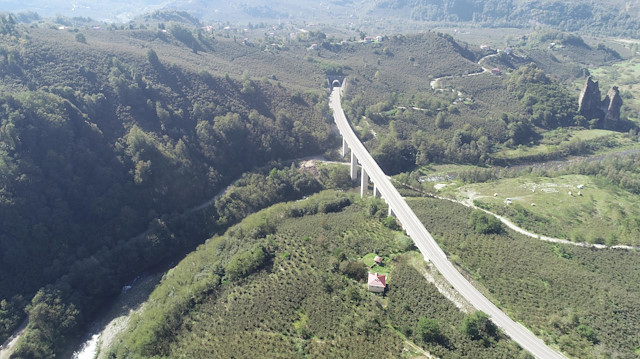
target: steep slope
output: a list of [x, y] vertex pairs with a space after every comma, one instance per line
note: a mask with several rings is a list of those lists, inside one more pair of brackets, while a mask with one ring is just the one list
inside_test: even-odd
[[[465, 332], [463, 323], [474, 316], [462, 313], [421, 275], [425, 264], [415, 252], [408, 252], [412, 242], [399, 231], [388, 228], [383, 223], [393, 227], [392, 222], [383, 219], [384, 206], [380, 200], [363, 200], [334, 191], [315, 195], [304, 201], [280, 204], [251, 216], [222, 236], [213, 238], [169, 272], [148, 301], [141, 315], [133, 319], [131, 326], [112, 351], [112, 356], [119, 358], [160, 356], [200, 358], [211, 355], [249, 357], [253, 356], [303, 358], [365, 357], [374, 351], [384, 357], [403, 357], [404, 340], [414, 341], [440, 358], [480, 358], [517, 357], [522, 354], [516, 346], [483, 322], [475, 338]], [[384, 295], [369, 293], [366, 288], [367, 269], [364, 263], [374, 258], [368, 253], [376, 253], [384, 257], [384, 265], [370, 270], [388, 273], [388, 292]], [[270, 223], [270, 230], [251, 237], [256, 225]], [[426, 327], [418, 322], [431, 323]]]
[[[55, 283], [64, 302], [90, 311], [140, 271], [203, 240], [202, 233], [176, 241], [172, 236], [147, 238], [148, 244], [132, 247], [130, 239], [146, 229], [162, 228], [171, 218], [204, 201], [247, 170], [274, 160], [287, 159], [321, 152], [329, 142], [329, 130], [322, 99], [314, 94], [294, 94], [282, 86], [245, 78], [240, 81], [220, 73], [170, 64], [163, 60], [163, 53], [131, 46], [124, 36], [98, 46], [79, 41], [75, 34], [49, 29], [15, 30], [0, 37], [3, 81], [0, 86], [0, 219], [0, 298], [17, 303], [8, 314], [3, 305], [2, 316], [12, 317], [39, 288]], [[7, 325], [0, 334], [0, 339], [7, 335], [13, 325]], [[201, 229], [206, 234], [211, 228], [203, 225]]]

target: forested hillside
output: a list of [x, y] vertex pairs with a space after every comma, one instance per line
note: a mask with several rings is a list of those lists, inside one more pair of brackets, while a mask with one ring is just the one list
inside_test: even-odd
[[[22, 29], [5, 16], [0, 37], [0, 140], [0, 297], [2, 301], [0, 339], [4, 339], [17, 323], [22, 308], [41, 287], [54, 285], [35, 297], [30, 307], [31, 322], [35, 322], [34, 311], [55, 303], [64, 306], [71, 318], [54, 330], [65, 331], [66, 326], [72, 327], [140, 271], [200, 242], [211, 228], [204, 225], [189, 236], [166, 235], [174, 217], [207, 200], [243, 172], [271, 161], [321, 153], [329, 143], [329, 120], [325, 98], [311, 93], [294, 93], [276, 83], [232, 78], [203, 67], [199, 71], [164, 62], [162, 52], [149, 49], [139, 50], [117, 41], [110, 47], [91, 47], [86, 37], [71, 33], [47, 42], [47, 30]], [[145, 230], [147, 235], [129, 240]]]
[[[253, 215], [221, 236], [212, 238], [167, 274], [151, 296], [144, 310], [134, 317], [105, 358], [168, 356], [205, 357], [211, 352], [249, 356], [258, 351], [277, 357], [322, 357], [364, 356], [376, 346], [387, 357], [401, 357], [402, 347], [417, 355], [412, 343], [441, 358], [529, 358], [528, 354], [518, 350], [477, 313], [463, 313], [426, 281], [424, 263], [392, 219], [385, 216], [386, 204], [374, 198], [363, 199], [338, 192], [326, 191], [307, 200], [280, 204]], [[499, 221], [493, 224], [487, 215], [444, 200], [429, 198], [410, 198], [409, 203], [451, 259], [486, 295], [548, 343], [573, 358], [605, 357], [634, 358], [639, 330], [638, 263], [640, 258], [635, 251], [594, 249], [540, 241], [506, 230]], [[367, 293], [363, 279], [374, 253], [384, 257], [383, 265], [369, 269], [388, 274], [388, 289], [384, 296]]]
[[[412, 241], [401, 232], [393, 220], [385, 217], [386, 205], [379, 199], [362, 199], [334, 191], [326, 191], [303, 201], [279, 204], [249, 217], [222, 236], [212, 238], [168, 273], [154, 292], [141, 314], [136, 316], [106, 357], [117, 358], [165, 356], [197, 358], [208, 357], [213, 353], [221, 357], [252, 357], [259, 354], [268, 357], [305, 358], [367, 357], [373, 352], [387, 358], [400, 358], [409, 353], [419, 354], [421, 347], [441, 358], [528, 358], [527, 354], [506, 338], [480, 313], [463, 313], [422, 276], [426, 268], [420, 256], [412, 250]], [[388, 290], [385, 295], [370, 294], [366, 288], [367, 268], [365, 259], [375, 253], [384, 257], [384, 264], [371, 270], [389, 272]]]
[[377, 0], [376, 5], [377, 10], [390, 11], [407, 16], [412, 20], [457, 23], [470, 23], [482, 26], [495, 27], [513, 27], [548, 26], [564, 31], [575, 31], [603, 35], [632, 37], [636, 38], [640, 36], [639, 29], [638, 5], [627, 2], [618, 2], [614, 5], [610, 2], [584, 1], [573, 1], [569, 2], [545, 0], [546, 1], [502, 0], [484, 1], [476, 0], [434, 1], [430, 0]]
[[[29, 304], [30, 325], [20, 348], [21, 357], [44, 355], [58, 351], [70, 335], [106, 300], [142, 270], [201, 242], [210, 232], [218, 230], [252, 212], [238, 202], [237, 207], [217, 206], [216, 212], [203, 215], [189, 211], [246, 171], [272, 160], [283, 160], [323, 152], [331, 143], [329, 128], [331, 118], [321, 86], [326, 86], [325, 74], [350, 73], [354, 68], [368, 70], [373, 62], [384, 66], [390, 77], [386, 88], [419, 88], [423, 77], [473, 72], [473, 54], [450, 39], [432, 33], [390, 39], [389, 49], [355, 43], [340, 44], [320, 32], [310, 33], [290, 46], [275, 49], [266, 43], [243, 43], [229, 36], [190, 31], [188, 24], [170, 23], [168, 31], [110, 27], [106, 30], [64, 29], [43, 26], [24, 28], [8, 16], [3, 18], [2, 55], [2, 130], [2, 263], [2, 337], [6, 337], [22, 318], [22, 308]], [[288, 196], [300, 195], [314, 188], [295, 186]], [[51, 310], [64, 314], [47, 320], [37, 314]], [[323, 49], [309, 53], [308, 46], [318, 40]], [[411, 65], [410, 57], [429, 67]], [[440, 63], [434, 60], [444, 55], [450, 60]], [[46, 289], [31, 300], [40, 287]], [[389, 61], [376, 60], [383, 54]]]

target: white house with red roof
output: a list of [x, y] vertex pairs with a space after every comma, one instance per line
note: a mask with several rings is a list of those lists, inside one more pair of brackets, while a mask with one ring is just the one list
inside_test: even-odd
[[386, 277], [385, 275], [381, 275], [377, 273], [369, 273], [368, 276], [368, 288], [370, 292], [378, 293], [382, 293], [385, 291], [386, 285]]

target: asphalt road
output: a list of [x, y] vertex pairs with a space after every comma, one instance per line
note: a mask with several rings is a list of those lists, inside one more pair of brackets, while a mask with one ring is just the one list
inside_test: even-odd
[[499, 327], [512, 339], [537, 358], [547, 359], [562, 358], [566, 359], [566, 357], [552, 349], [525, 327], [511, 319], [478, 291], [470, 282], [465, 279], [451, 263], [430, 234], [359, 140], [349, 125], [340, 103], [340, 92], [338, 88], [334, 88], [331, 95], [329, 104], [333, 111], [335, 121], [341, 133], [365, 170], [395, 214], [426, 260], [430, 260], [444, 277], [471, 305], [489, 315], [494, 323]]

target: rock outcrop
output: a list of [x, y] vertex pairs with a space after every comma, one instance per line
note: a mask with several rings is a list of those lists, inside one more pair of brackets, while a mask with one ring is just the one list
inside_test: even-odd
[[616, 86], [612, 87], [602, 101], [598, 83], [588, 76], [579, 97], [579, 113], [588, 120], [597, 120], [599, 127], [610, 129], [615, 129], [619, 126], [620, 120], [620, 110], [622, 106], [622, 99]]
[[607, 111], [605, 117], [605, 127], [608, 127], [607, 124], [610, 123], [617, 125], [620, 119], [620, 111], [623, 102], [618, 89], [615, 85], [609, 91], [604, 99], [603, 104], [608, 104]]

